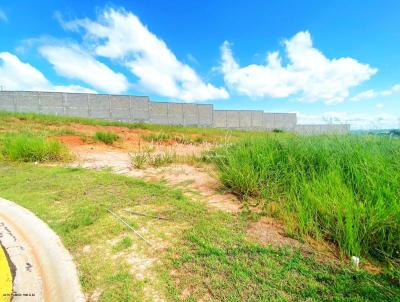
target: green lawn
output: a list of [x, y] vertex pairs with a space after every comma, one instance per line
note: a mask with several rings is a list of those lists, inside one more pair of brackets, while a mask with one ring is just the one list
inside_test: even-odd
[[[11, 163], [2, 161], [0, 165], [0, 196], [14, 201], [34, 212], [57, 232], [73, 256], [77, 265], [83, 289], [86, 294], [100, 293], [99, 301], [152, 301], [155, 294], [164, 297], [169, 301], [196, 301], [202, 298], [217, 301], [394, 301], [400, 294], [398, 284], [392, 283], [382, 275], [373, 275], [361, 270], [353, 271], [348, 267], [316, 262], [312, 256], [301, 255], [300, 251], [261, 246], [244, 238], [248, 221], [243, 215], [236, 216], [221, 212], [211, 212], [201, 203], [184, 197], [180, 191], [168, 188], [161, 184], [152, 184], [112, 173], [69, 168], [40, 166], [24, 163]], [[135, 273], [136, 266], [128, 263], [131, 255], [145, 259], [158, 259], [142, 278]], [[140, 231], [153, 245], [147, 245], [107, 212], [110, 207]], [[128, 215], [127, 209], [170, 218], [167, 220], [156, 220], [149, 217]]]

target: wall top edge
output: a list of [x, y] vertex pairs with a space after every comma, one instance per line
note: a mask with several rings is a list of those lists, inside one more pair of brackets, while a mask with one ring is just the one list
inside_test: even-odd
[[40, 91], [22, 90], [1, 90], [0, 93], [3, 92], [8, 92], [6, 93], [13, 92], [19, 92], [38, 93], [51, 93], [70, 94], [81, 94], [99, 96], [104, 96], [102, 95], [109, 96], [119, 96], [140, 97], [149, 98], [149, 96], [139, 95], [133, 95], [115, 94], [96, 93], [74, 92], [69, 92], [51, 91]]
[[350, 126], [350, 124], [296, 124], [296, 126]]

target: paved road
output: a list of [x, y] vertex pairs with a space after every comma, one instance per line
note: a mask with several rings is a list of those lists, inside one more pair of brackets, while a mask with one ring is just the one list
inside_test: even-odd
[[62, 244], [58, 236], [41, 220], [28, 210], [10, 201], [0, 198], [0, 240], [16, 270], [15, 275], [13, 289], [15, 294], [13, 302], [80, 302], [85, 300], [80, 288], [79, 280], [77, 272], [71, 256]]

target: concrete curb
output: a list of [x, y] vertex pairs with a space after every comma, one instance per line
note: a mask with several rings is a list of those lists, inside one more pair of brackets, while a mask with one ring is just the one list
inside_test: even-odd
[[62, 302], [86, 301], [81, 291], [78, 275], [72, 257], [63, 245], [59, 237], [45, 223], [32, 213], [26, 209], [10, 201], [0, 198], [0, 240], [16, 270], [13, 287], [15, 295], [12, 301], [15, 302], [30, 301], [47, 302], [53, 301]]

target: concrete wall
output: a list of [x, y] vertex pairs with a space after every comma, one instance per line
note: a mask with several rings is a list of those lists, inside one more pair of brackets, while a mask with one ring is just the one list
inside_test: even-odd
[[178, 125], [223, 128], [253, 130], [264, 130], [271, 131], [277, 129], [296, 132], [302, 134], [339, 133], [347, 133], [350, 125], [297, 125], [297, 118], [295, 113], [270, 113], [254, 110], [214, 110], [213, 105], [205, 104], [188, 104], [168, 102], [151, 102], [147, 96], [130, 96], [95, 94], [48, 92], [42, 92], [0, 91], [0, 110], [16, 112], [34, 112], [47, 114], [97, 118], [129, 122], [139, 122], [172, 125]]
[[350, 130], [350, 125], [348, 124], [312, 124], [308, 125], [304, 124], [302, 125], [296, 125], [294, 131], [299, 134], [309, 135], [328, 134], [345, 134], [349, 132]]

